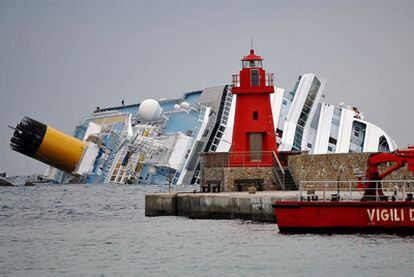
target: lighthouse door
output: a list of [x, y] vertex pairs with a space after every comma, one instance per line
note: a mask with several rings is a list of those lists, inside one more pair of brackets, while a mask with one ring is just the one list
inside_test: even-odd
[[261, 133], [249, 133], [249, 140], [250, 156], [250, 160], [262, 160], [263, 142], [263, 134]]

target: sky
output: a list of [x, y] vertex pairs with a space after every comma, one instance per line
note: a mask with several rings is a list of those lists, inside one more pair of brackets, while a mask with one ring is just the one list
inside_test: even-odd
[[311, 72], [327, 79], [326, 96], [325, 101], [334, 104], [342, 102], [360, 108], [367, 120], [381, 127], [402, 147], [414, 142], [414, 97], [412, 87], [414, 60], [414, 15], [414, 1], [327, 1], [166, 1], [10, 1], [0, 0], [0, 170], [12, 174], [43, 173], [47, 166], [10, 149], [9, 142], [13, 131], [6, 126], [18, 124], [25, 115], [70, 134], [83, 117], [88, 115], [97, 107], [118, 106], [123, 98], [126, 104], [138, 103], [148, 98], [178, 98], [182, 93], [231, 82], [231, 75], [239, 70], [241, 57], [249, 52], [252, 37], [256, 53], [264, 57], [264, 64], [268, 72], [274, 72], [276, 85], [291, 90], [300, 74]]

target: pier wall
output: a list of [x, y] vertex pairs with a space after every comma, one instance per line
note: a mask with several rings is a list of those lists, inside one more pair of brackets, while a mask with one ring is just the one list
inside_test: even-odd
[[[370, 154], [371, 153], [341, 153], [337, 154], [302, 155], [288, 156], [288, 163], [292, 176], [298, 185], [302, 181], [312, 181], [319, 180], [334, 181], [338, 180], [343, 181], [351, 181], [357, 179], [356, 175], [360, 174], [365, 175], [365, 171], [367, 166], [367, 160]], [[414, 178], [412, 172], [410, 172], [404, 167], [392, 173], [383, 180], [413, 180]], [[384, 170], [384, 167], [380, 168], [380, 170]]]
[[282, 192], [259, 192], [255, 194], [249, 194], [245, 192], [233, 193], [153, 193], [145, 195], [145, 216], [182, 216], [190, 218], [205, 219], [241, 219], [258, 221], [263, 222], [275, 222], [274, 211], [272, 204], [277, 200], [293, 200], [297, 198], [297, 192], [292, 192], [288, 193]]
[[[364, 176], [367, 165], [367, 159], [371, 153], [335, 153], [333, 154], [322, 154], [312, 155], [306, 154], [286, 155], [289, 169], [294, 181], [298, 185], [303, 181], [356, 181], [358, 176]], [[201, 153], [201, 186], [206, 186], [213, 183], [220, 185], [220, 191], [238, 191], [236, 183], [245, 180], [263, 180], [263, 190], [276, 190], [281, 189], [272, 167], [228, 167], [228, 165], [226, 153]], [[383, 180], [414, 180], [414, 175], [405, 168], [401, 168], [388, 176]], [[384, 187], [392, 187], [396, 184], [388, 183], [384, 183]], [[341, 183], [340, 187], [348, 187], [349, 183]], [[336, 183], [328, 183], [329, 186], [336, 187]], [[383, 166], [379, 170], [386, 170]]]
[[[207, 185], [213, 183], [220, 184], [220, 191], [237, 191], [238, 189], [235, 183], [240, 182], [241, 185], [244, 180], [261, 180], [263, 183], [263, 190], [276, 190], [281, 188], [278, 181], [273, 172], [271, 167], [206, 167], [202, 167], [202, 185]], [[242, 189], [245, 190], [249, 186], [246, 182], [246, 186]]]

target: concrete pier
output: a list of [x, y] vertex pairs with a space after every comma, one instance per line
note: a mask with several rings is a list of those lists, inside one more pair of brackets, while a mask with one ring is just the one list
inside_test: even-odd
[[275, 222], [274, 211], [271, 205], [278, 200], [293, 200], [297, 199], [299, 191], [262, 191], [255, 194], [248, 194], [248, 192], [201, 193], [150, 193], [145, 196], [145, 216], [183, 216], [195, 219], [239, 219], [252, 220], [262, 222]]

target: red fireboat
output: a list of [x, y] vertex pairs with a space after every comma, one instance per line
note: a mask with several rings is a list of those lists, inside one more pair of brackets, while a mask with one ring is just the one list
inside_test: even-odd
[[[306, 196], [303, 192], [302, 184], [298, 201], [276, 201], [273, 205], [278, 226], [280, 232], [285, 233], [391, 233], [414, 234], [414, 202], [413, 197], [414, 185], [406, 180], [398, 181], [394, 180], [388, 181], [394, 186], [385, 193], [382, 185], [385, 177], [394, 171], [406, 165], [409, 171], [414, 172], [414, 146], [409, 146], [408, 149], [398, 150], [388, 153], [372, 153], [368, 159], [365, 180], [359, 180], [356, 185], [349, 181], [349, 188], [337, 188], [328, 200], [326, 196], [329, 189], [325, 186], [308, 190]], [[390, 165], [382, 174], [379, 168], [385, 168]], [[359, 199], [354, 197], [359, 194]], [[360, 195], [356, 190], [362, 193]]]

